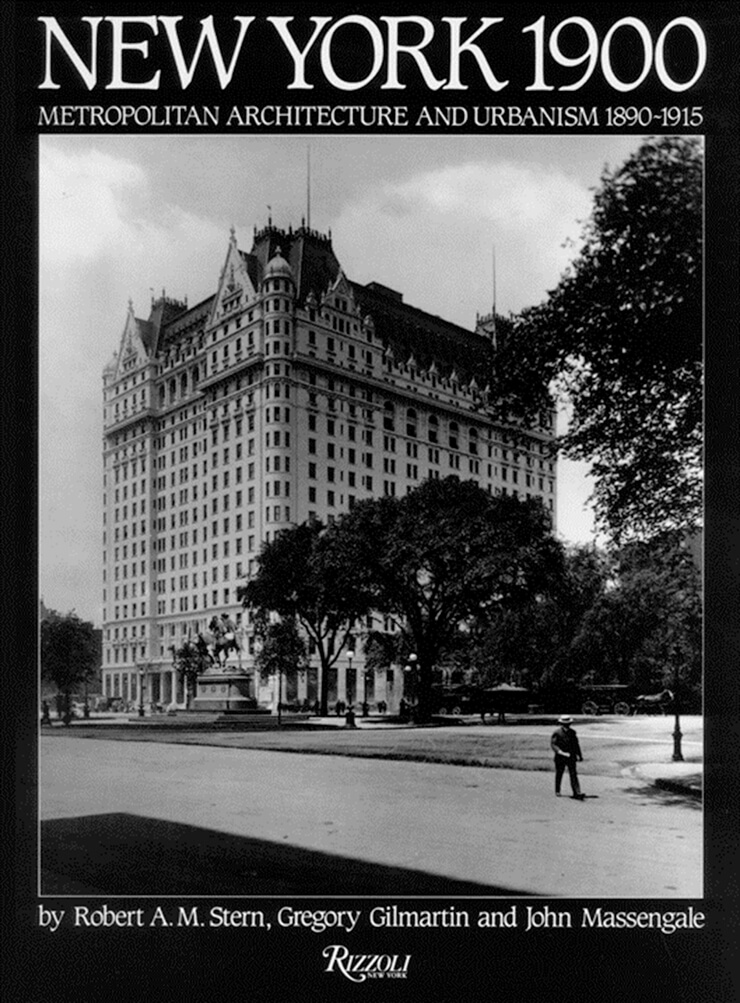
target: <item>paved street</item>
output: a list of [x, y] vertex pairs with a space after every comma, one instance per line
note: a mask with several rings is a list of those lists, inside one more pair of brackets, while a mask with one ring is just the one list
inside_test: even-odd
[[702, 813], [697, 803], [656, 790], [628, 776], [587, 776], [585, 803], [554, 797], [552, 775], [547, 773], [199, 746], [80, 739], [42, 736], [40, 758], [42, 841], [42, 893], [263, 894], [527, 894], [580, 897], [699, 897], [702, 892]]

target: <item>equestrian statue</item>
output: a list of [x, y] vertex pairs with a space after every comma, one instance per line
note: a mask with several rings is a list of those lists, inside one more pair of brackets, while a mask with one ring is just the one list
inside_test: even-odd
[[236, 626], [227, 613], [222, 613], [220, 618], [214, 615], [209, 622], [207, 631], [198, 633], [196, 643], [199, 651], [210, 660], [211, 664], [224, 668], [231, 651], [239, 653], [241, 649], [237, 636], [237, 630]]

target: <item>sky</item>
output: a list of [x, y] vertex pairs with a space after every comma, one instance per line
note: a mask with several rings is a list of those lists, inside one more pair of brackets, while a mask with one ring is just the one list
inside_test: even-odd
[[[569, 263], [605, 166], [618, 167], [641, 142], [637, 136], [318, 136], [110, 135], [40, 136], [39, 141], [39, 592], [47, 606], [101, 624], [102, 603], [102, 370], [119, 346], [130, 298], [137, 316], [147, 318], [152, 296], [161, 292], [194, 304], [214, 293], [233, 225], [241, 248], [250, 250], [254, 227], [300, 225], [308, 210], [307, 151], [311, 148], [310, 225], [332, 236], [334, 250], [349, 279], [363, 283], [375, 280], [403, 292], [405, 302], [470, 329], [493, 304], [493, 249], [495, 245], [497, 312], [506, 314], [543, 301]], [[591, 542], [595, 536], [588, 498], [592, 489], [585, 464], [560, 460], [557, 533], [567, 543]]]

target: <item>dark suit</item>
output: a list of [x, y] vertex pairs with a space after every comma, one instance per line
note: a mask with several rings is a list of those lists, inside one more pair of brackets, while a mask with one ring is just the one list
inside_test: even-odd
[[580, 796], [581, 792], [577, 773], [576, 762], [583, 759], [576, 732], [568, 726], [562, 726], [553, 733], [551, 740], [551, 746], [555, 754], [555, 788], [556, 794], [560, 793], [562, 778], [566, 768], [568, 769], [573, 796]]

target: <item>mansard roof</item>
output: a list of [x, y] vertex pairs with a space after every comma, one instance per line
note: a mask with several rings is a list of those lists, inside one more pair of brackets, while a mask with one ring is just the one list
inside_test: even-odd
[[[404, 303], [402, 294], [375, 282], [364, 285], [343, 278], [363, 318], [370, 317], [385, 348], [399, 361], [412, 357], [420, 370], [428, 370], [432, 367], [444, 378], [456, 370], [460, 381], [467, 384], [473, 377], [480, 386], [489, 382], [493, 346], [488, 338]], [[344, 271], [334, 253], [331, 238], [305, 226], [286, 230], [270, 225], [259, 231], [255, 230], [252, 247], [249, 252], [238, 250], [254, 288], [258, 289], [272, 260], [279, 254], [289, 263], [296, 284], [296, 300], [301, 305], [320, 303], [322, 296], [335, 286]], [[148, 321], [139, 321], [143, 342], [150, 351], [162, 348], [161, 333], [167, 328], [167, 338], [172, 336], [188, 314], [193, 316], [213, 303], [214, 296], [189, 310], [186, 305], [163, 296], [154, 304]]]
[[[467, 379], [475, 376], [482, 385], [486, 384], [491, 363], [491, 345], [487, 338], [404, 303], [402, 294], [377, 283], [363, 285], [350, 281], [349, 286], [363, 316], [370, 315], [374, 321], [376, 334], [399, 360], [414, 356], [420, 369], [428, 369], [433, 362], [441, 375], [448, 375], [454, 366]], [[271, 258], [280, 250], [290, 264], [297, 283], [297, 301], [303, 304], [312, 291], [318, 298], [334, 285], [342, 269], [334, 253], [330, 237], [304, 227], [286, 231], [270, 226], [255, 234], [253, 247], [249, 256], [255, 263], [255, 280], [260, 281]]]
[[363, 315], [368, 314], [374, 319], [376, 333], [397, 359], [404, 360], [412, 356], [418, 369], [429, 370], [433, 364], [442, 376], [448, 376], [454, 368], [467, 379], [475, 376], [479, 383], [485, 383], [491, 366], [491, 345], [487, 339], [468, 330], [403, 302], [402, 294], [376, 283], [365, 285], [351, 283], [354, 294]]

